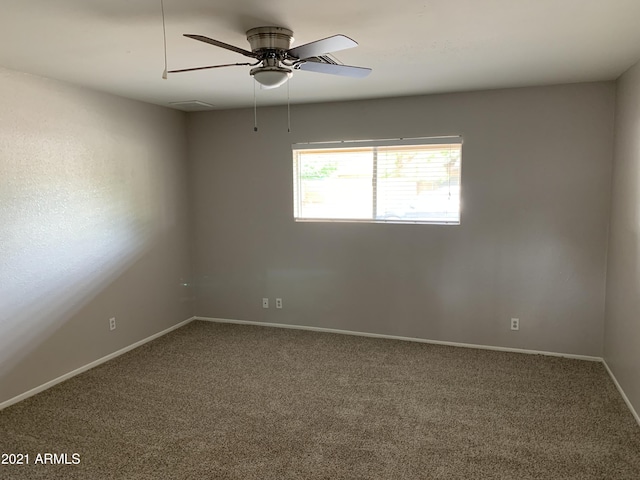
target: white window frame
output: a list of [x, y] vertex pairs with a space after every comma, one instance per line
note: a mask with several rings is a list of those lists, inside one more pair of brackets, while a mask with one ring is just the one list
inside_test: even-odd
[[[294, 208], [294, 219], [298, 222], [338, 222], [361, 223], [392, 223], [417, 224], [459, 225], [461, 221], [462, 209], [462, 149], [463, 141], [461, 136], [445, 136], [439, 137], [402, 138], [394, 139], [360, 140], [325, 142], [292, 143], [294, 194], [293, 198]], [[460, 160], [459, 197], [458, 220], [437, 220], [433, 219], [425, 220], [375, 218], [377, 195], [377, 173], [376, 168], [377, 162], [373, 161], [372, 196], [372, 217], [363, 219], [327, 218], [305, 218], [300, 215], [301, 205], [301, 173], [299, 169], [299, 162], [297, 156], [297, 151], [311, 150], [382, 147], [406, 146], [441, 145], [459, 145], [461, 156]]]

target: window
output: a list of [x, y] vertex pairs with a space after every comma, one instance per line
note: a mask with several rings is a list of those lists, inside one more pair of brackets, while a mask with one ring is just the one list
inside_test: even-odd
[[294, 216], [297, 221], [331, 221], [460, 224], [461, 137], [433, 138], [298, 144], [293, 144], [294, 188]]

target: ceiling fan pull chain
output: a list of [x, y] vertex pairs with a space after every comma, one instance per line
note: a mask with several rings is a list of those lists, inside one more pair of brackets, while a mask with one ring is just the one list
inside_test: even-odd
[[254, 132], [258, 132], [257, 121], [257, 110], [256, 91], [256, 81], [254, 78], [253, 87], [254, 107]]
[[287, 105], [288, 125], [288, 133], [291, 133], [291, 126], [290, 107], [290, 84], [291, 80], [290, 79], [287, 83]]

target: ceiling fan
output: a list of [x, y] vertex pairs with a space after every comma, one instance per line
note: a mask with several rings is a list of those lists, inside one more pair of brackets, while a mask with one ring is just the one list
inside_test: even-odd
[[251, 28], [246, 33], [247, 39], [251, 47], [250, 51], [216, 40], [201, 35], [187, 34], [183, 36], [229, 50], [254, 59], [256, 63], [236, 63], [172, 70], [167, 73], [175, 73], [234, 66], [251, 66], [250, 75], [265, 88], [275, 88], [285, 83], [292, 75], [294, 70], [300, 70], [358, 78], [364, 78], [371, 72], [370, 68], [359, 67], [340, 64], [327, 55], [331, 53], [358, 46], [355, 41], [343, 35], [336, 35], [292, 48], [293, 32], [287, 28], [272, 26]]

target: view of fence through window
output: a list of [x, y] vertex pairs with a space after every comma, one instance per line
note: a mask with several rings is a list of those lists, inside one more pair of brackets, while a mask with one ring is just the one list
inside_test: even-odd
[[456, 137], [444, 139], [422, 139], [389, 141], [387, 146], [384, 141], [360, 142], [344, 142], [340, 144], [301, 144], [293, 146], [294, 169], [294, 215], [297, 220], [336, 221], [358, 221], [404, 223], [438, 223], [459, 224], [460, 215], [461, 140]]

